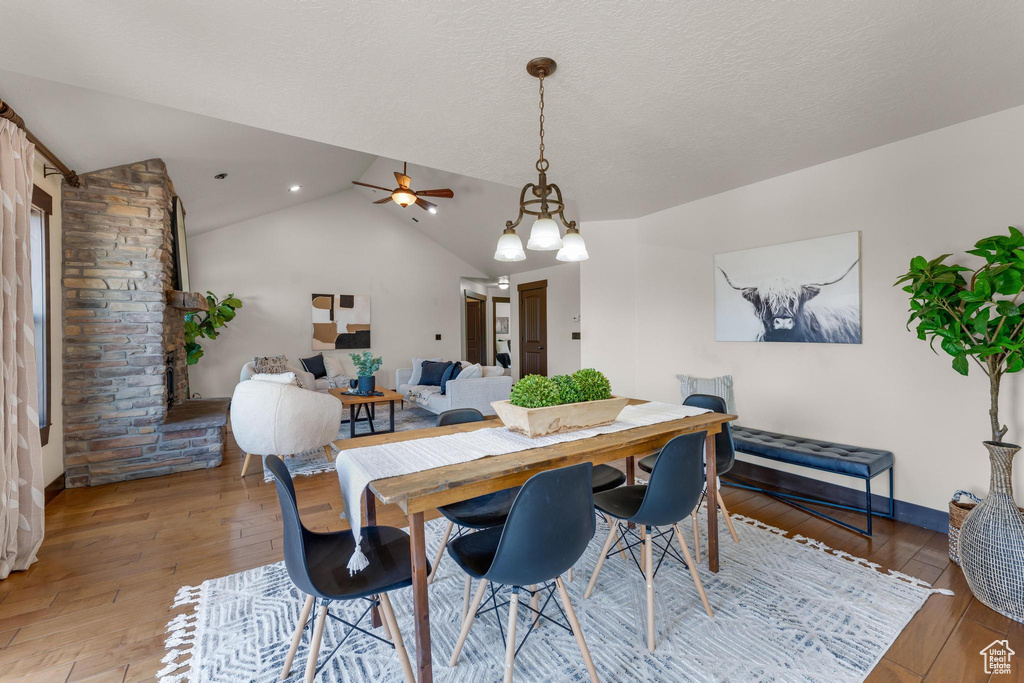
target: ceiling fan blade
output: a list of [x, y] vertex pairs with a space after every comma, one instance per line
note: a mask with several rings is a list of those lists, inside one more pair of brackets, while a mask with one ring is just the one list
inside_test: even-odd
[[383, 204], [394, 201], [390, 195], [384, 198], [373, 202], [373, 204]]
[[436, 205], [430, 202], [420, 198], [417, 198], [416, 203], [421, 208], [428, 211], [432, 213], [436, 213]]
[[386, 192], [391, 193], [392, 189], [374, 185], [369, 184], [358, 181], [352, 181], [352, 183], [358, 185], [374, 189], [382, 190]]
[[442, 189], [437, 189], [417, 191], [414, 193], [419, 196], [446, 198], [453, 198], [454, 194], [452, 190], [447, 188]]
[[400, 188], [409, 189], [411, 179], [409, 176], [396, 172], [394, 173], [395, 177]]

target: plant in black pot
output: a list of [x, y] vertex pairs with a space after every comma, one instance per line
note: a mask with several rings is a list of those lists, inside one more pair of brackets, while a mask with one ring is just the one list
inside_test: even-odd
[[990, 494], [968, 514], [962, 525], [959, 543], [960, 562], [966, 578], [977, 599], [995, 610], [1018, 621], [1024, 621], [1024, 514], [1016, 507], [1011, 486], [1012, 461], [1021, 446], [1004, 442], [1007, 429], [999, 420], [999, 398], [1002, 376], [1024, 370], [1024, 233], [1010, 226], [1008, 236], [998, 235], [983, 239], [965, 253], [982, 258], [986, 262], [978, 268], [946, 264], [949, 253], [930, 260], [918, 255], [911, 261], [910, 270], [897, 281], [910, 296], [909, 328], [915, 324], [917, 336], [952, 356], [952, 369], [967, 377], [973, 364], [989, 378], [991, 440], [985, 442], [991, 465]]
[[374, 357], [369, 351], [361, 353], [351, 353], [350, 356], [357, 370], [358, 378], [358, 392], [364, 394], [369, 394], [375, 392], [375, 379], [374, 374], [380, 367], [382, 363], [382, 357]]

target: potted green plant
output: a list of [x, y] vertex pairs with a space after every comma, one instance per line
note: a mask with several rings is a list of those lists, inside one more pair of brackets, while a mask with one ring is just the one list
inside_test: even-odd
[[919, 338], [939, 347], [952, 358], [952, 369], [967, 377], [973, 363], [989, 379], [990, 399], [989, 412], [991, 440], [984, 442], [991, 462], [991, 481], [989, 495], [967, 515], [960, 533], [959, 550], [963, 571], [976, 598], [993, 609], [1018, 621], [1024, 621], [1024, 516], [1014, 502], [1011, 482], [1012, 460], [1021, 447], [1004, 441], [1007, 429], [999, 420], [999, 399], [1002, 376], [1024, 370], [1024, 306], [1021, 301], [1024, 290], [1024, 233], [1011, 226], [1008, 234], [984, 238], [966, 253], [985, 260], [978, 268], [946, 263], [949, 253], [930, 260], [918, 255], [911, 261], [909, 271], [896, 281], [910, 296], [910, 317], [906, 326], [914, 325]]
[[561, 375], [550, 378], [538, 375], [526, 375], [513, 386], [508, 400], [492, 402], [492, 407], [508, 429], [533, 437], [585, 428], [613, 422], [628, 402], [628, 398], [612, 396], [609, 382], [603, 374], [596, 370], [587, 367], [571, 375]]
[[374, 374], [380, 367], [382, 363], [382, 357], [375, 357], [368, 351], [361, 353], [351, 353], [350, 356], [357, 370], [358, 380], [357, 389], [360, 394], [372, 394], [375, 390], [375, 378]]
[[204, 354], [203, 350], [197, 339], [201, 338], [216, 339], [219, 335], [219, 328], [223, 327], [235, 317], [237, 309], [243, 306], [243, 302], [231, 293], [219, 300], [212, 292], [208, 291], [206, 296], [208, 311], [189, 312], [184, 315], [184, 334], [187, 365], [195, 365]]

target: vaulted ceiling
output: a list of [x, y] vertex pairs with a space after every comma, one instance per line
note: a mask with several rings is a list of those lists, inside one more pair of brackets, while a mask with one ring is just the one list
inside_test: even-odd
[[519, 0], [513, 3], [472, 3], [443, 0], [419, 4], [266, 0], [192, 0], [127, 4], [119, 1], [5, 0], [0, 64], [11, 70], [513, 186], [527, 181], [536, 156], [536, 83], [523, 69], [532, 56], [553, 56], [560, 66], [548, 83], [547, 139], [552, 178], [577, 200], [585, 219], [635, 216], [1024, 103], [1024, 4], [1016, 0], [850, 0], [842, 2], [652, 2]]

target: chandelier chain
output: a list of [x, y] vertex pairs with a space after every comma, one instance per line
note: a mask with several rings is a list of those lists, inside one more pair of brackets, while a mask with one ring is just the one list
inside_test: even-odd
[[545, 74], [542, 70], [538, 76], [539, 80], [539, 133], [540, 137], [539, 152], [539, 158], [536, 165], [539, 172], [545, 172], [549, 165], [548, 161], [544, 157], [545, 146], [544, 141], [544, 123], [545, 119], [544, 112], [544, 78]]

